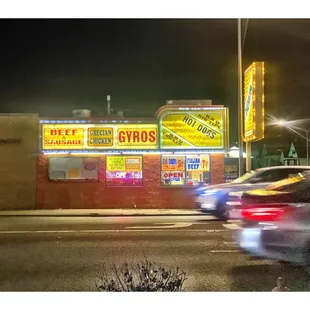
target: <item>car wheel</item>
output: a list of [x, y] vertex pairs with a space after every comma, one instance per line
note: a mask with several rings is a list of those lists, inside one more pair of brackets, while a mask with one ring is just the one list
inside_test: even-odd
[[219, 219], [225, 221], [229, 219], [229, 211], [225, 203], [226, 202], [220, 201], [222, 202], [219, 202], [217, 207], [216, 210], [215, 216]]

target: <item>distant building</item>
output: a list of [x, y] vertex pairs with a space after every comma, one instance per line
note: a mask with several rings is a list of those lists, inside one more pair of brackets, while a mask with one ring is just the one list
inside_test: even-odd
[[307, 165], [306, 148], [306, 143], [303, 145], [297, 141], [297, 143], [292, 142], [289, 146], [285, 145], [273, 144], [263, 144], [263, 145], [259, 152], [257, 152], [253, 160], [253, 168], [257, 168], [264, 167], [282, 165]]

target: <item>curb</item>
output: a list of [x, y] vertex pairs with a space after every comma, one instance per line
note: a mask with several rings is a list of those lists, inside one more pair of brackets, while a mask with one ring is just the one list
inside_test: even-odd
[[136, 216], [140, 217], [145, 216], [202, 216], [207, 214], [197, 211], [188, 212], [184, 211], [154, 211], [156, 212], [148, 211], [138, 211], [120, 210], [116, 213], [115, 210], [111, 211], [95, 212], [97, 211], [83, 213], [83, 211], [78, 212], [70, 212], [62, 210], [52, 210], [48, 212], [44, 210], [40, 211], [29, 210], [27, 211], [0, 211], [0, 217], [131, 217]]

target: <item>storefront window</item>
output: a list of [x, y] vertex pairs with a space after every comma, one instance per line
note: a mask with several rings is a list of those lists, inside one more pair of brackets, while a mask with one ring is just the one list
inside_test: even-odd
[[161, 159], [161, 184], [164, 185], [171, 185], [184, 186], [185, 184], [185, 156], [169, 156], [163, 155]]
[[196, 186], [210, 183], [209, 155], [208, 157], [208, 155], [190, 155], [186, 156], [186, 185], [189, 186]]
[[99, 162], [98, 158], [88, 158], [66, 157], [50, 157], [49, 160], [49, 179], [52, 180], [98, 180], [99, 176]]
[[106, 186], [143, 186], [143, 177], [142, 164], [143, 156], [111, 156], [106, 156]]
[[161, 184], [169, 186], [197, 186], [203, 184], [209, 184], [210, 182], [209, 155], [168, 155], [162, 155], [161, 162]]

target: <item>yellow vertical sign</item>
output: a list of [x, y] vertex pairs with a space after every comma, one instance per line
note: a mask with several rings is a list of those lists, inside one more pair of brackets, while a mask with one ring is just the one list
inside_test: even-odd
[[245, 73], [244, 82], [244, 136], [247, 137], [252, 136], [254, 131], [254, 110], [253, 89], [253, 69], [251, 65], [246, 71]]
[[257, 141], [264, 138], [264, 118], [265, 114], [264, 109], [264, 77], [265, 71], [264, 66], [264, 62], [253, 62], [246, 70], [244, 74], [244, 141], [249, 142], [253, 141]]

